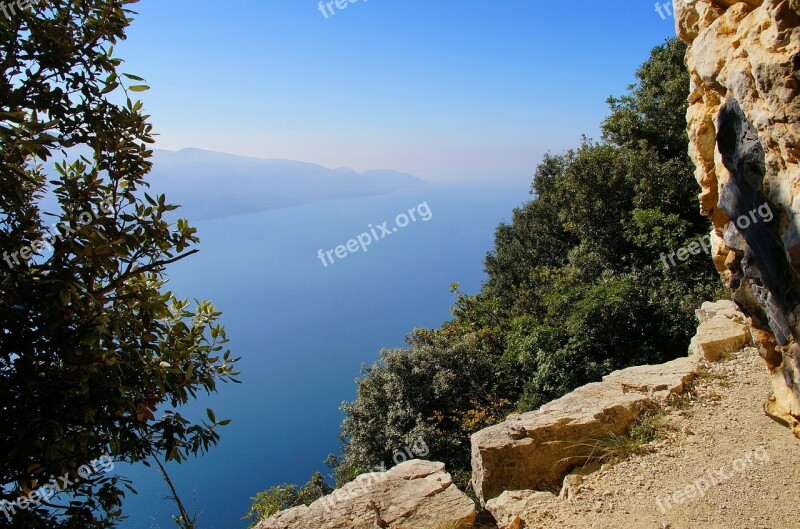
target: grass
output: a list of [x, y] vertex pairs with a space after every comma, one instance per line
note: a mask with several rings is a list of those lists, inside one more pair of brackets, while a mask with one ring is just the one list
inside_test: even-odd
[[644, 410], [638, 419], [631, 424], [625, 431], [619, 434], [613, 433], [597, 441], [592, 447], [586, 463], [616, 463], [635, 455], [641, 455], [650, 451], [648, 445], [661, 437], [666, 428], [665, 423], [665, 410], [660, 406], [654, 405]]
[[699, 375], [685, 384], [682, 392], [670, 394], [665, 403], [665, 407], [670, 410], [676, 410], [681, 416], [686, 417], [692, 416], [690, 411], [699, 396], [698, 388], [699, 379]]

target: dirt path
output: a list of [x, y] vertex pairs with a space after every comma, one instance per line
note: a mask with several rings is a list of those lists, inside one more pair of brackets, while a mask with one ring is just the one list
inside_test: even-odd
[[697, 381], [693, 392], [669, 408], [663, 422], [662, 438], [652, 443], [653, 452], [632, 458], [586, 477], [573, 500], [560, 501], [557, 506], [542, 513], [539, 523], [529, 523], [528, 528], [555, 529], [578, 528], [621, 529], [800, 529], [800, 441], [787, 430], [764, 415], [763, 408], [770, 386], [763, 362], [754, 349], [748, 348], [719, 363], [709, 365]]

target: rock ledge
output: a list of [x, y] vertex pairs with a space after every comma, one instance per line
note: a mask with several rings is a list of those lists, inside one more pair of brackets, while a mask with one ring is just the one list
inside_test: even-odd
[[735, 350], [745, 344], [748, 335], [741, 316], [730, 301], [704, 304], [697, 316], [703, 320], [693, 341], [689, 356], [658, 365], [637, 366], [611, 373], [600, 382], [586, 385], [532, 412], [508, 416], [506, 421], [475, 433], [472, 437], [472, 485], [482, 505], [506, 491], [532, 490], [559, 492], [565, 475], [590, 459], [597, 443], [611, 434], [621, 434], [650, 405], [664, 401], [673, 394], [683, 392], [686, 383], [694, 378], [698, 365], [704, 360], [716, 360], [728, 349]]

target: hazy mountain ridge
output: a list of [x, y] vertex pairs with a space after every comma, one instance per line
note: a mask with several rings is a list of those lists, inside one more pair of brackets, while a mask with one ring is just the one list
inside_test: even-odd
[[182, 205], [179, 215], [193, 220], [215, 218], [293, 206], [326, 200], [379, 195], [425, 184], [423, 180], [409, 174], [390, 170], [369, 170], [361, 173], [348, 168], [331, 169], [316, 164], [289, 160], [254, 158], [192, 148], [177, 151], [154, 150], [154, 166], [150, 180], [152, 193], [165, 194], [170, 202]]

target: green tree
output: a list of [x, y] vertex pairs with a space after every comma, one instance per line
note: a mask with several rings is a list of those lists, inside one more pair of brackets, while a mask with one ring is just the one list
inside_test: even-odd
[[298, 489], [295, 485], [285, 484], [268, 489], [257, 494], [254, 498], [250, 509], [243, 519], [252, 521], [249, 527], [254, 527], [261, 521], [278, 512], [300, 505], [309, 505], [318, 499], [331, 493], [333, 489], [325, 480], [323, 475], [319, 472], [315, 472], [307, 483]]
[[248, 512], [243, 519], [252, 521], [248, 527], [254, 527], [261, 521], [276, 513], [296, 506], [299, 493], [296, 486], [291, 484], [283, 484], [258, 493], [255, 498], [251, 498], [253, 502]]
[[[164, 289], [166, 266], [196, 252], [197, 233], [184, 219], [170, 225], [164, 215], [176, 209], [161, 196], [147, 194], [146, 177], [151, 168], [152, 130], [141, 104], [131, 94], [148, 89], [139, 77], [117, 71], [123, 61], [113, 55], [113, 45], [122, 39], [134, 13], [127, 8], [137, 0], [49, 0], [0, 19], [0, 247], [0, 326], [0, 505], [7, 509], [55, 476], [69, 476], [74, 483], [58, 495], [0, 518], [2, 526], [18, 528], [72, 528], [113, 527], [122, 514], [121, 501], [128, 483], [119, 477], [96, 473], [76, 480], [81, 468], [105, 454], [125, 462], [179, 462], [207, 450], [219, 440], [218, 427], [228, 424], [209, 411], [205, 420], [190, 420], [179, 409], [202, 392], [214, 392], [220, 382], [235, 381], [234, 360], [223, 348], [227, 340], [216, 309], [208, 302], [188, 303]], [[179, 502], [181, 526], [194, 527], [190, 516]], [[59, 222], [59, 236], [48, 224]]]
[[[660, 157], [665, 160], [680, 160], [686, 162], [689, 170], [693, 170], [688, 154], [686, 127], [687, 100], [690, 81], [689, 71], [685, 66], [686, 45], [678, 39], [670, 39], [662, 45], [653, 49], [649, 59], [636, 72], [638, 83], [629, 87], [629, 93], [619, 98], [609, 97], [608, 102], [612, 112], [602, 125], [605, 140], [618, 146], [637, 149], [643, 141], [648, 146], [657, 148]], [[694, 203], [681, 203], [684, 208], [691, 206], [697, 210]], [[681, 191], [685, 189], [668, 191]]]
[[497, 365], [496, 360], [476, 333], [463, 333], [454, 328], [431, 331], [422, 329], [415, 330], [409, 338], [409, 348], [384, 350], [378, 363], [363, 368], [364, 378], [358, 381], [358, 399], [342, 406], [346, 416], [343, 423], [344, 457], [335, 468], [336, 484], [341, 485], [381, 463], [391, 467], [393, 452], [417, 439], [423, 439], [429, 448], [427, 459], [452, 462], [451, 469], [456, 472], [455, 478], [463, 485], [468, 481], [469, 455], [469, 435], [476, 430], [501, 420], [509, 410], [509, 403], [499, 398], [498, 389], [501, 385], [496, 377], [505, 375]]

